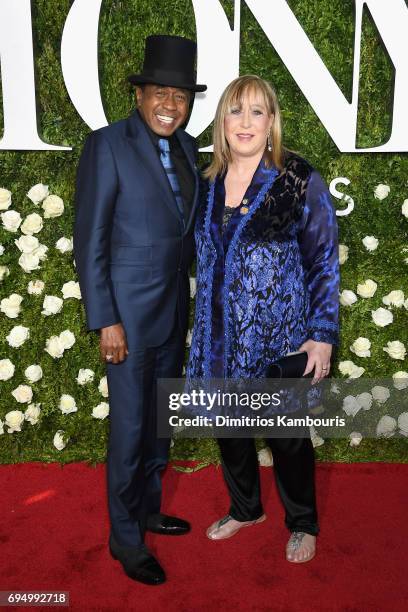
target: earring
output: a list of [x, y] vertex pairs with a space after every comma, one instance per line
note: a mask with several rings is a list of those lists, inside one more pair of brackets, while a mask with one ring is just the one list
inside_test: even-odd
[[269, 152], [273, 151], [272, 150], [272, 143], [271, 136], [270, 132], [268, 132], [267, 141], [267, 147]]

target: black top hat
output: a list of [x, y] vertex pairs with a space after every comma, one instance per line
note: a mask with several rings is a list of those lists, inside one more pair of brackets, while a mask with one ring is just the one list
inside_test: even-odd
[[179, 36], [157, 35], [153, 35], [146, 38], [144, 62], [142, 73], [139, 75], [131, 75], [127, 78], [133, 85], [148, 84], [156, 84], [173, 87], [177, 87], [197, 92], [201, 92], [207, 89], [207, 85], [200, 85], [196, 84], [196, 76], [194, 67], [196, 52], [196, 42]]

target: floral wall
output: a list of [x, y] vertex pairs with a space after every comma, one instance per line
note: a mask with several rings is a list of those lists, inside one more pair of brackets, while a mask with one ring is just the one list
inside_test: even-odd
[[[63, 81], [60, 64], [60, 43], [63, 26], [72, 2], [68, 0], [32, 0], [32, 7], [39, 134], [46, 141], [74, 147], [70, 152], [0, 152], [0, 462], [36, 461], [104, 460], [109, 416], [109, 399], [103, 364], [99, 361], [97, 336], [85, 330], [83, 307], [72, 254], [75, 173], [82, 145], [89, 130], [72, 106]], [[278, 92], [283, 114], [285, 144], [305, 156], [320, 172], [328, 183], [336, 177], [348, 177], [350, 184], [343, 191], [355, 201], [351, 214], [338, 217], [340, 231], [341, 285], [341, 339], [333, 374], [338, 377], [388, 378], [398, 389], [404, 387], [408, 366], [406, 351], [408, 344], [408, 154], [341, 154], [246, 6], [242, 2], [240, 74], [255, 73], [271, 81]], [[190, 0], [174, 0], [170, 6], [163, 0], [107, 0], [103, 1], [99, 33], [100, 79], [105, 110], [109, 123], [127, 116], [134, 107], [134, 96], [125, 76], [141, 67], [145, 36], [152, 33], [168, 33], [195, 37], [194, 14]], [[289, 0], [289, 5], [346, 97], [351, 98], [354, 36], [353, 0]], [[357, 147], [380, 145], [389, 138], [393, 92], [393, 68], [369, 14], [364, 14]], [[407, 460], [406, 437], [393, 435], [395, 427], [387, 437], [317, 441], [317, 455], [320, 460]], [[210, 440], [178, 440], [172, 448], [173, 458], [200, 459], [203, 463], [218, 460], [216, 445]], [[199, 144], [204, 147], [212, 142], [209, 130], [200, 137]], [[221, 2], [228, 16], [233, 19], [233, 1]], [[347, 203], [334, 200], [338, 209], [344, 209]], [[194, 295], [194, 274], [190, 285]]]

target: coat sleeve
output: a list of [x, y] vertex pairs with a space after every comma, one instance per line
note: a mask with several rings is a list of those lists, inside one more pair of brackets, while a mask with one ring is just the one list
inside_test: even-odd
[[110, 234], [114, 209], [118, 187], [117, 171], [109, 144], [101, 132], [97, 131], [89, 134], [81, 156], [77, 173], [75, 204], [74, 247], [74, 256], [86, 313], [88, 330], [96, 330], [120, 322], [113, 295], [109, 268], [110, 246]]
[[310, 178], [307, 189], [305, 206], [300, 224], [298, 237], [310, 302], [308, 325], [308, 339], [334, 344], [338, 344], [339, 328], [338, 320], [339, 312], [339, 281], [338, 230], [335, 210], [327, 187], [318, 172], [313, 171]]

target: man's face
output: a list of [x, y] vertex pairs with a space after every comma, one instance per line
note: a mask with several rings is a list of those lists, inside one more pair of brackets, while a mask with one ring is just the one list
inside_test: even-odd
[[150, 84], [146, 84], [143, 88], [136, 86], [136, 95], [139, 111], [150, 128], [157, 134], [164, 137], [169, 137], [184, 123], [188, 116], [190, 97], [190, 93], [188, 90], [171, 87]]

